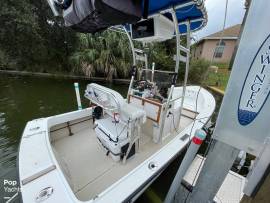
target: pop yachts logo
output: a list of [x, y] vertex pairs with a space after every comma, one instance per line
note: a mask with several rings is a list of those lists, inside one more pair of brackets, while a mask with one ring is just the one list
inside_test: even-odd
[[[18, 182], [15, 180], [13, 180], [3, 179], [3, 181], [0, 185], [0, 195], [3, 199], [4, 202], [12, 202], [16, 199], [14, 199], [18, 194], [19, 191], [20, 193], [20, 187], [19, 189]], [[0, 202], [2, 202], [1, 200], [0, 198]]]
[[252, 62], [244, 82], [241, 93], [238, 106], [238, 120], [241, 125], [247, 125], [251, 123], [257, 116], [260, 112], [264, 105], [269, 95], [270, 91], [270, 34], [262, 44], [256, 54]]

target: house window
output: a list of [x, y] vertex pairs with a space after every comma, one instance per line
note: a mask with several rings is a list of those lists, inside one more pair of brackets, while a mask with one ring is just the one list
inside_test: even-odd
[[215, 54], [214, 57], [217, 58], [221, 58], [223, 54], [225, 48], [225, 44], [226, 45], [224, 41], [222, 40], [221, 42], [217, 42], [214, 54]]

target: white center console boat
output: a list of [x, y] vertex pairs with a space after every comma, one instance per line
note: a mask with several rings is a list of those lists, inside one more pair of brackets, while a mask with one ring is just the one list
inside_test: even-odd
[[[132, 202], [162, 173], [169, 163], [179, 155], [187, 146], [197, 129], [201, 129], [208, 122], [215, 108], [215, 100], [209, 92], [200, 86], [187, 86], [188, 67], [189, 67], [190, 33], [191, 31], [201, 28], [206, 22], [206, 14], [202, 1], [181, 1], [182, 0], [168, 1], [149, 0], [148, 5], [144, 1], [140, 1], [145, 6], [143, 8], [148, 14], [148, 19], [137, 19], [138, 4], [131, 4], [136, 1], [119, 1], [117, 4], [111, 4], [113, 1], [59, 1], [57, 7], [53, 0], [49, 0], [50, 5], [55, 14], [59, 14], [59, 9], [68, 26], [82, 32], [93, 32], [117, 24], [132, 23], [132, 26], [125, 26], [120, 29], [109, 27], [127, 34], [130, 43], [133, 57], [133, 68], [135, 69], [138, 60], [143, 61], [146, 67], [137, 71], [137, 76], [133, 73], [126, 98], [123, 98], [118, 92], [98, 84], [91, 83], [86, 88], [84, 96], [91, 101], [91, 107], [81, 110], [29, 121], [24, 130], [19, 150], [19, 181], [20, 179], [22, 202]], [[143, 42], [162, 41], [176, 36], [176, 65], [174, 71], [162, 71], [162, 70], [148, 69], [147, 57], [143, 51], [134, 48], [133, 40], [143, 41]], [[181, 61], [185, 62], [186, 66], [185, 80], [180, 88], [176, 86], [176, 79], [178, 74], [179, 63]], [[131, 11], [128, 14], [116, 6], [119, 2], [130, 3]], [[129, 15], [120, 21], [118, 17], [116, 21], [110, 19], [106, 22], [104, 16], [111, 14], [116, 16]], [[180, 45], [180, 34], [185, 34], [188, 42], [186, 47]], [[97, 11], [102, 8], [111, 12], [100, 10], [99, 15], [92, 15], [91, 9]], [[158, 74], [166, 75], [167, 79], [157, 79]], [[180, 54], [180, 50], [185, 53], [184, 56]]]

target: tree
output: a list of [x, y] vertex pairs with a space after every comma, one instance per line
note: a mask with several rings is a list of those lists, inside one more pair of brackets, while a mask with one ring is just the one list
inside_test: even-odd
[[43, 46], [42, 42], [42, 38], [38, 32], [40, 28], [38, 24], [37, 17], [34, 11], [34, 7], [27, 1], [21, 1], [12, 0], [8, 1], [2, 1], [0, 9], [0, 22], [1, 26], [0, 35], [0, 49], [4, 52], [11, 58], [17, 62], [25, 65], [31, 56], [35, 61], [40, 55], [41, 47]]
[[105, 77], [109, 82], [114, 77], [126, 78], [128, 74], [129, 70], [131, 66], [131, 49], [130, 51], [128, 40], [125, 35], [122, 35], [118, 33], [107, 31], [93, 35], [89, 34], [78, 34], [80, 47], [78, 49], [70, 58], [70, 62], [74, 67], [73, 72], [82, 72], [89, 76], [101, 76]]
[[8, 1], [3, 1], [0, 8], [0, 21], [1, 25], [0, 36], [0, 50], [6, 55], [9, 60], [15, 61], [15, 69], [25, 69], [35, 71], [69, 71], [70, 67], [67, 61], [68, 56], [72, 53], [72, 48], [76, 48], [76, 37], [75, 33], [65, 28], [62, 20], [54, 17], [46, 1], [40, 1], [28, 0], [22, 1], [10, 0]]

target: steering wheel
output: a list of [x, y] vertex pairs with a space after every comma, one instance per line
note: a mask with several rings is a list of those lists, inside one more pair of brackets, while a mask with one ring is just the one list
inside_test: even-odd
[[153, 86], [151, 83], [146, 80], [137, 80], [134, 84], [134, 88], [139, 90], [140, 91], [144, 91], [146, 89], [151, 89]]

